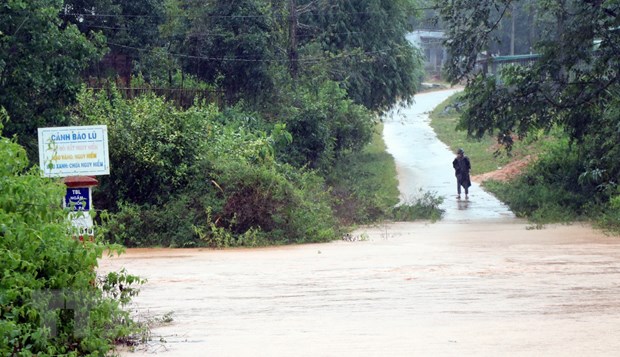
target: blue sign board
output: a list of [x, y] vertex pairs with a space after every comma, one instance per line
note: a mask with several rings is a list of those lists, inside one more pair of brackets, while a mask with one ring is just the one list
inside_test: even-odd
[[78, 187], [79, 188], [67, 188], [65, 199], [65, 207], [73, 207], [74, 211], [90, 211], [90, 188], [86, 187], [82, 188]]

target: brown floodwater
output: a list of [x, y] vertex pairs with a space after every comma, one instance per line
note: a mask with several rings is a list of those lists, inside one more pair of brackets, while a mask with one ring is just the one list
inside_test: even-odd
[[468, 201], [457, 201], [451, 163], [454, 154], [438, 140], [429, 125], [428, 112], [454, 91], [445, 91], [417, 96], [415, 105], [395, 111], [384, 126], [384, 140], [396, 163], [402, 201], [409, 201], [423, 189], [446, 198], [441, 206], [446, 212], [443, 220], [436, 223], [393, 223], [361, 228], [352, 233], [356, 241], [340, 241], [324, 244], [251, 249], [129, 249], [124, 256], [100, 259], [100, 273], [122, 269], [148, 279], [131, 308], [139, 319], [170, 316], [173, 321], [152, 328], [152, 342], [138, 347], [136, 352], [120, 352], [124, 356], [160, 354], [166, 356], [477, 356], [614, 356], [620, 354], [620, 241], [583, 225], [560, 225], [537, 229], [516, 218], [504, 204], [474, 184]]
[[563, 356], [567, 355], [612, 356], [620, 352], [620, 245], [617, 238], [608, 237], [583, 225], [551, 226], [541, 230], [532, 229], [525, 223], [514, 220], [510, 222], [462, 223], [399, 223], [359, 229], [355, 233], [362, 241], [256, 249], [131, 249], [119, 257], [101, 259], [100, 271], [125, 269], [148, 279], [133, 306], [138, 316], [161, 317], [171, 312], [172, 321], [152, 329], [153, 341], [126, 356], [157, 353], [166, 356], [376, 356], [479, 355]]

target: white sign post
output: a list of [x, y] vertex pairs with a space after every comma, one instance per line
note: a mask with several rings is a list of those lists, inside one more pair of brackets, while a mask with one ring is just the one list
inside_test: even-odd
[[92, 197], [91, 187], [97, 184], [97, 179], [87, 177], [87, 176], [108, 175], [110, 171], [108, 145], [107, 126], [103, 125], [86, 126], [38, 128], [39, 157], [42, 176], [48, 177], [65, 177], [64, 181], [67, 186], [67, 194], [64, 201], [64, 207], [71, 207], [69, 218], [75, 230], [74, 235], [81, 240], [88, 236], [92, 238], [94, 234], [94, 227], [92, 218], [90, 214]]
[[110, 170], [109, 161], [107, 126], [103, 125], [96, 126], [85, 126], [42, 128], [38, 128], [39, 156], [40, 166], [43, 176], [48, 177], [87, 176], [108, 175]]

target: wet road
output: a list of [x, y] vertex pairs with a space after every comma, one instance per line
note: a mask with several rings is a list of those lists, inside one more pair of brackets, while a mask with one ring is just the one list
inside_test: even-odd
[[[444, 202], [441, 206], [445, 211], [444, 221], [494, 220], [514, 217], [509, 208], [494, 197], [480, 188], [475, 182], [470, 189], [469, 200], [457, 200], [456, 181], [452, 165], [455, 155], [443, 142], [439, 141], [430, 124], [429, 112], [451, 95], [458, 91], [457, 89], [418, 94], [416, 98], [416, 103], [406, 108], [401, 108], [392, 112], [385, 117], [384, 130], [383, 136], [389, 153], [394, 157], [397, 168], [401, 195], [401, 201], [406, 201], [420, 195], [420, 192], [431, 192], [444, 198]], [[475, 169], [475, 161], [471, 165]]]
[[[396, 223], [358, 229], [354, 234], [361, 241], [255, 249], [210, 250], [206, 249], [132, 249], [120, 257], [101, 259], [100, 271], [125, 269], [148, 280], [134, 306], [139, 316], [160, 317], [172, 311], [173, 322], [153, 328], [153, 341], [134, 353], [124, 352], [125, 356], [160, 354], [164, 356], [592, 356], [616, 356], [620, 350], [620, 247], [617, 238], [606, 236], [586, 226], [551, 226], [541, 230], [532, 230], [522, 221], [512, 218], [503, 205], [475, 187], [468, 208], [459, 210], [456, 201], [446, 200], [446, 220], [436, 223]], [[414, 187], [434, 187], [439, 192], [452, 188], [451, 153], [427, 133], [428, 144], [410, 146], [414, 130], [402, 136], [396, 128], [408, 130], [421, 124], [409, 119], [405, 124], [386, 125], [386, 139], [400, 137], [400, 144], [388, 146], [397, 159], [401, 191], [418, 192]], [[415, 163], [425, 165], [430, 161], [446, 173], [427, 180]], [[400, 160], [398, 155], [422, 148], [438, 148], [432, 154], [418, 153], [415, 161]], [[417, 99], [420, 106], [427, 100]]]

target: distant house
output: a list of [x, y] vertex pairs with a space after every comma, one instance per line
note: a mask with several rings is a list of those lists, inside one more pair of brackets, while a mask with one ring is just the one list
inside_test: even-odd
[[417, 30], [407, 35], [407, 39], [415, 46], [421, 50], [425, 57], [425, 67], [427, 74], [436, 75], [440, 74], [441, 70], [447, 59], [447, 53], [443, 43], [445, 36], [444, 31], [430, 30]]
[[540, 54], [509, 55], [511, 56], [489, 56], [485, 53], [480, 53], [476, 62], [476, 72], [482, 72], [486, 75], [498, 75], [503, 67], [508, 66], [520, 65], [521, 66], [531, 66], [540, 58]]

